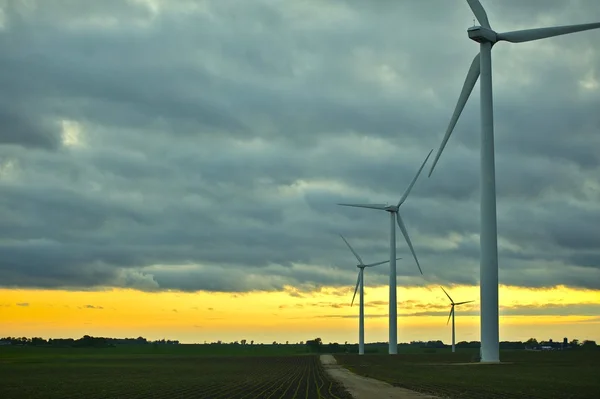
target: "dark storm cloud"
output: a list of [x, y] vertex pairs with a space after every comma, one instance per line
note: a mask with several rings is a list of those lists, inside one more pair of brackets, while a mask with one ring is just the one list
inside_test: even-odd
[[[53, 0], [8, 3], [0, 23], [0, 83], [5, 95], [0, 101], [0, 278], [3, 286], [87, 289], [107, 286], [128, 287], [151, 291], [165, 289], [223, 291], [281, 290], [302, 298], [324, 285], [345, 287], [341, 295], [351, 295], [356, 281], [355, 259], [337, 235], [342, 232], [368, 263], [387, 258], [389, 216], [383, 212], [338, 207], [336, 202], [397, 202], [430, 149], [439, 145], [476, 47], [465, 35], [473, 15], [465, 2], [307, 2], [182, 2], [121, 1], [81, 2]], [[597, 31], [531, 44], [499, 44], [494, 47], [494, 82], [496, 119], [500, 272], [502, 283], [533, 287], [565, 285], [600, 289], [600, 219], [598, 177], [600, 137]], [[401, 211], [426, 275], [422, 280], [399, 232], [399, 284], [477, 284], [479, 276], [479, 113], [476, 87], [432, 178], [426, 178], [427, 167]], [[499, 31], [600, 20], [600, 5], [593, 1], [570, 1], [485, 3], [493, 27]], [[365, 272], [366, 284], [387, 284], [386, 265]]]
[[59, 128], [50, 124], [44, 125], [42, 121], [37, 121], [34, 115], [27, 115], [25, 111], [15, 110], [13, 105], [7, 105], [0, 103], [0, 145], [9, 144], [15, 144], [22, 145], [26, 147], [52, 149], [57, 148], [60, 142], [59, 137]]

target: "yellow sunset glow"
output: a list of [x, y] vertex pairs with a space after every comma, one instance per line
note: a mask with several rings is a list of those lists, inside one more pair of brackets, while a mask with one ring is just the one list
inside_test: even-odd
[[[178, 339], [183, 342], [226, 341], [245, 339], [261, 342], [297, 342], [320, 336], [327, 342], [356, 342], [358, 297], [350, 308], [353, 289], [327, 287], [313, 292], [303, 292], [291, 287], [279, 292], [222, 293], [144, 292], [120, 289], [88, 291], [0, 289], [0, 311], [3, 336], [79, 337], [85, 334], [97, 336], [163, 338]], [[559, 286], [551, 289], [532, 289], [502, 286], [500, 290], [501, 340], [523, 340], [531, 337], [559, 339], [563, 337], [600, 340], [600, 318], [597, 312], [600, 307], [600, 291], [573, 289]], [[399, 308], [399, 341], [440, 339], [448, 343], [450, 331], [446, 324], [450, 303], [438, 286], [398, 288]], [[458, 306], [456, 310], [457, 340], [479, 340], [479, 324], [478, 309], [479, 287], [455, 286], [446, 288], [455, 301], [477, 300], [473, 303]], [[366, 333], [368, 342], [387, 341], [387, 286], [365, 288]], [[581, 315], [581, 306], [588, 306], [590, 310]]]

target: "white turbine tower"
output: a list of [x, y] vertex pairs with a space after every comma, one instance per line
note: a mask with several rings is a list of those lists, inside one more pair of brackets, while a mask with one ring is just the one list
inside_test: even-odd
[[499, 362], [498, 266], [496, 200], [494, 146], [491, 48], [498, 40], [519, 43], [541, 39], [598, 28], [600, 28], [600, 23], [595, 23], [532, 29], [498, 33], [491, 29], [485, 10], [478, 0], [466, 0], [481, 25], [472, 27], [467, 30], [469, 38], [480, 44], [480, 50], [472, 62], [448, 127], [430, 170], [429, 177], [431, 175], [475, 84], [480, 76], [481, 126], [481, 170], [480, 181], [481, 187], [480, 224], [480, 256], [481, 348], [481, 362]]
[[449, 316], [447, 323], [448, 324], [450, 320], [450, 316], [452, 319], [452, 351], [454, 354], [455, 350], [455, 306], [457, 306], [463, 304], [474, 302], [475, 301], [467, 301], [455, 303], [443, 287], [439, 286], [444, 292], [451, 302], [451, 308]]
[[431, 150], [424, 161], [410, 184], [399, 201], [397, 205], [371, 204], [339, 204], [337, 205], [373, 209], [385, 211], [390, 213], [390, 265], [389, 288], [389, 354], [397, 354], [397, 303], [396, 292], [397, 288], [396, 269], [396, 234], [395, 225], [397, 223], [412, 253], [421, 274], [423, 274], [406, 228], [399, 213], [399, 209], [406, 199], [430, 156], [433, 150]]
[[[351, 246], [345, 238], [340, 234], [341, 237], [359, 262], [357, 266], [359, 269], [357, 282], [352, 300], [351, 305], [352, 306], [358, 289], [360, 288], [359, 295], [359, 355], [364, 355], [364, 269], [367, 267], [372, 267], [387, 263], [390, 261], [388, 260], [379, 262], [365, 265], [360, 257], [357, 253]], [[400, 257], [395, 259], [401, 259]]]

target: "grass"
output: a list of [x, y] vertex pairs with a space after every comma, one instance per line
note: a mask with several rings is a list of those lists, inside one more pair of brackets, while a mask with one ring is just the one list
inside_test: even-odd
[[448, 350], [438, 350], [434, 353], [406, 353], [395, 356], [383, 355], [335, 355], [337, 362], [358, 374], [386, 381], [394, 385], [447, 398], [475, 398], [498, 399], [521, 398], [550, 398], [573, 399], [596, 398], [600, 395], [600, 351], [559, 351], [551, 352], [505, 351], [501, 352], [501, 360], [510, 364], [488, 365], [455, 365], [451, 363], [470, 362], [477, 350], [460, 350], [453, 354]]
[[189, 345], [153, 347], [149, 345], [108, 348], [68, 348], [4, 347], [0, 349], [0, 398], [6, 399], [19, 398], [125, 398], [212, 398], [232, 399], [265, 398], [308, 398], [345, 399], [350, 397], [326, 375], [317, 357], [313, 355], [286, 355], [277, 354], [282, 348], [262, 348], [262, 354], [259, 346], [253, 353], [239, 352], [234, 356], [227, 354], [214, 355], [215, 348]]

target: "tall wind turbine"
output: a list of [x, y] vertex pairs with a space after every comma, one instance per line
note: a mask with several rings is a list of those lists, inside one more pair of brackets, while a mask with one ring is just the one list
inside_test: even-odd
[[439, 286], [444, 292], [451, 302], [451, 308], [449, 316], [447, 323], [448, 324], [450, 320], [450, 316], [452, 319], [452, 351], [454, 354], [455, 350], [455, 306], [457, 306], [463, 304], [474, 302], [475, 301], [467, 301], [455, 303], [443, 287]]
[[389, 288], [389, 354], [397, 354], [397, 302], [396, 293], [397, 289], [396, 266], [396, 231], [395, 227], [397, 223], [412, 253], [421, 274], [423, 274], [409, 236], [403, 221], [399, 213], [399, 208], [405, 201], [431, 154], [433, 150], [431, 150], [424, 161], [410, 184], [399, 201], [397, 205], [373, 204], [339, 204], [337, 205], [373, 209], [385, 211], [390, 213], [390, 265]]
[[481, 126], [481, 168], [480, 183], [481, 187], [480, 224], [480, 242], [481, 250], [480, 254], [481, 350], [481, 362], [499, 362], [498, 266], [496, 203], [493, 111], [491, 49], [498, 40], [516, 43], [525, 42], [593, 29], [600, 28], [600, 23], [594, 23], [523, 30], [499, 33], [492, 30], [485, 10], [478, 0], [466, 0], [481, 25], [472, 27], [467, 30], [469, 38], [480, 44], [480, 50], [472, 62], [448, 127], [430, 170], [430, 177], [475, 84], [480, 76]]
[[[358, 289], [360, 288], [359, 299], [359, 355], [364, 355], [364, 269], [367, 267], [372, 267], [387, 263], [390, 261], [388, 260], [379, 262], [365, 265], [360, 257], [357, 253], [351, 246], [345, 238], [340, 234], [341, 237], [359, 262], [357, 266], [359, 269], [357, 283], [352, 300], [351, 305], [352, 306]], [[401, 259], [400, 257], [395, 259]]]

